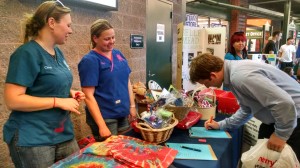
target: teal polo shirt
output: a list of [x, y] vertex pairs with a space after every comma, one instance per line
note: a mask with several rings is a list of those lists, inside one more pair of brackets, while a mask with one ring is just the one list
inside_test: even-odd
[[[55, 47], [56, 60], [38, 44], [33, 40], [21, 46], [11, 55], [6, 79], [6, 83], [10, 83], [20, 85], [26, 87], [26, 94], [38, 97], [52, 97], [65, 98], [69, 97], [73, 78], [70, 69], [65, 60], [63, 54], [59, 48]], [[10, 143], [13, 137], [17, 133], [18, 135], [18, 145], [23, 146], [35, 146], [52, 145], [73, 139], [74, 135], [73, 130], [73, 126], [70, 120], [69, 112], [58, 108], [52, 108], [31, 112], [25, 112], [13, 110], [10, 115], [8, 120], [4, 126], [3, 135], [5, 143]]]
[[242, 60], [242, 58], [236, 55], [235, 56], [233, 55], [229, 52], [227, 53], [226, 54], [224, 58], [226, 60]]

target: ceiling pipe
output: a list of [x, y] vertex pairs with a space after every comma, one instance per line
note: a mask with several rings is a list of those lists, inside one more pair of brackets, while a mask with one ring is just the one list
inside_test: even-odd
[[272, 0], [274, 1], [270, 1], [256, 2], [250, 4], [253, 5], [258, 5], [262, 4], [275, 3], [282, 2], [286, 2], [286, 0]]
[[232, 9], [243, 11], [248, 13], [264, 15], [264, 16], [268, 16], [272, 18], [275, 18], [283, 20], [283, 16], [278, 15], [274, 13], [269, 13], [257, 10], [247, 8], [233, 5], [224, 3], [218, 2], [211, 0], [194, 0], [201, 3], [209, 4], [210, 5], [219, 6], [227, 8]]

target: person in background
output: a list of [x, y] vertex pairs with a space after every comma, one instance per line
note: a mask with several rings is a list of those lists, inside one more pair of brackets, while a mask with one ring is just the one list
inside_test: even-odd
[[297, 63], [294, 67], [294, 71], [296, 76], [299, 71], [299, 75], [300, 73], [300, 68], [299, 70], [300, 62], [300, 41], [299, 39], [298, 45], [296, 51], [296, 61]]
[[74, 136], [73, 126], [70, 117], [70, 113], [81, 114], [78, 110], [79, 102], [85, 98], [84, 92], [71, 90], [73, 78], [70, 69], [65, 60], [62, 52], [57, 46], [65, 43], [68, 36], [72, 33], [71, 24], [70, 9], [66, 7], [59, 1], [46, 1], [39, 6], [33, 15], [28, 16], [25, 27], [24, 38], [24, 44], [17, 48], [10, 58], [4, 92], [5, 103], [12, 111], [8, 119], [3, 128], [4, 140], [8, 145], [12, 160], [16, 168], [45, 168], [50, 166], [57, 161], [70, 155], [79, 149]]
[[244, 32], [236, 32], [231, 36], [230, 43], [230, 48], [228, 54], [227, 52], [224, 58], [226, 60], [239, 60], [246, 59], [247, 57], [246, 43], [247, 39]]
[[292, 67], [286, 67], [284, 68], [286, 69], [282, 70], [294, 79], [297, 80], [297, 79], [294, 75], [294, 71]]
[[272, 34], [271, 40], [270, 38], [269, 40], [265, 47], [264, 52], [264, 53], [269, 54], [276, 54], [277, 56], [278, 52], [278, 48], [276, 44], [278, 42], [281, 40], [282, 34], [280, 31], [274, 31]]
[[[264, 53], [267, 54], [275, 54], [276, 56], [276, 58], [278, 55], [278, 48], [276, 43], [280, 41], [282, 36], [282, 35], [281, 31], [274, 31], [272, 34], [272, 35], [269, 39], [267, 44], [266, 45], [264, 49]], [[280, 66], [278, 58], [277, 58], [276, 59], [276, 67], [279, 67], [280, 69]]]
[[280, 68], [282, 70], [286, 67], [293, 67], [295, 63], [296, 64], [297, 64], [297, 60], [295, 58], [295, 51], [296, 53], [295, 46], [292, 44], [294, 43], [294, 39], [292, 37], [288, 37], [290, 38], [287, 38], [287, 43], [281, 46], [279, 52], [279, 60], [281, 65]]
[[220, 87], [222, 84], [231, 90], [238, 100], [239, 102], [240, 108], [235, 114], [230, 117], [218, 122], [214, 121], [210, 122], [206, 121], [204, 125], [207, 129], [217, 129], [226, 130], [235, 129], [243, 125], [254, 116], [263, 123], [260, 125], [258, 139], [269, 138], [267, 146], [269, 149], [281, 152], [286, 143], [290, 145], [296, 154], [299, 161], [300, 158], [300, 85], [293, 79], [282, 71], [271, 65], [248, 60], [242, 61], [224, 61], [216, 56], [208, 54], [204, 54], [193, 59], [190, 68], [190, 79], [192, 83], [198, 83], [203, 84], [207, 87]]
[[92, 46], [92, 50], [82, 58], [78, 66], [79, 73], [82, 90], [86, 96], [86, 120], [91, 129], [94, 136], [97, 141], [101, 141], [112, 135], [115, 135], [123, 132], [129, 129], [128, 116], [131, 121], [136, 118], [136, 111], [134, 97], [131, 84], [129, 77], [131, 71], [129, 67], [126, 59], [120, 51], [114, 48], [115, 38], [115, 32], [111, 24], [107, 20], [99, 19], [94, 22], [91, 27], [90, 34]]
[[298, 61], [299, 63], [300, 59], [300, 40], [299, 40], [296, 52], [296, 58]]
[[[226, 60], [242, 60], [247, 58], [247, 54], [246, 43], [247, 39], [244, 32], [236, 32], [231, 36], [230, 43], [230, 48], [228, 54], [227, 52], [224, 58]], [[228, 91], [230, 90], [224, 86], [223, 85], [223, 90]], [[252, 40], [251, 42], [253, 43]], [[250, 51], [250, 48], [249, 49]]]

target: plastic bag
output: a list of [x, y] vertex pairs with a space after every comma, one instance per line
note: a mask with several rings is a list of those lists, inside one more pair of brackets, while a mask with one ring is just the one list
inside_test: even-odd
[[278, 160], [274, 165], [274, 168], [299, 168], [300, 166], [299, 162], [297, 158], [297, 157], [292, 149], [289, 145], [285, 145], [284, 149], [282, 151], [280, 156]]
[[281, 153], [268, 149], [267, 146], [268, 139], [258, 139], [257, 144], [254, 146], [248, 151], [243, 153], [241, 158], [242, 164], [243, 162], [242, 168], [290, 168], [294, 168], [299, 167], [299, 162], [294, 152], [288, 144], [287, 143]]
[[269, 168], [273, 167], [275, 163], [278, 159], [281, 153], [268, 149], [267, 146], [268, 139], [258, 139], [256, 145], [255, 145], [248, 151], [243, 153], [241, 158], [242, 164], [243, 162], [242, 168]]

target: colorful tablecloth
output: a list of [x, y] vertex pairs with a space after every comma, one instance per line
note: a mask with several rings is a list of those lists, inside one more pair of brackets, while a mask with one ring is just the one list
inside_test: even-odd
[[69, 157], [54, 164], [51, 168], [66, 167], [77, 167], [92, 168], [96, 167], [111, 168], [118, 168], [129, 167], [136, 168], [140, 167], [147, 168], [166, 168], [171, 165], [175, 157], [178, 152], [176, 150], [163, 146], [158, 145], [151, 143], [135, 138], [127, 136], [120, 135], [116, 136], [112, 136], [103, 142], [96, 142], [90, 145]]

